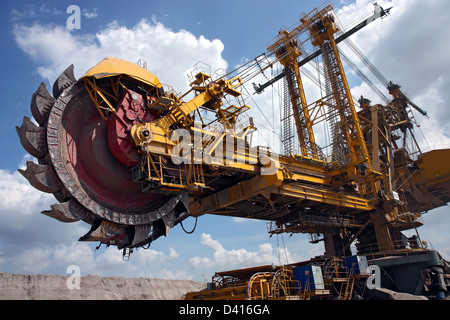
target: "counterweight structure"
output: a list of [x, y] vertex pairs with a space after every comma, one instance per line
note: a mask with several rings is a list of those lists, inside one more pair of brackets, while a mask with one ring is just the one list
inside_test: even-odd
[[[429, 210], [446, 205], [450, 198], [449, 168], [450, 150], [437, 150], [426, 153], [409, 150], [405, 142], [412, 134], [411, 101], [391, 82], [389, 89], [394, 99], [386, 105], [373, 105], [362, 97], [358, 113], [347, 81], [337, 44], [343, 37], [334, 38], [339, 29], [331, 5], [303, 14], [294, 29], [281, 31], [269, 46], [267, 57], [275, 57], [265, 68], [278, 62], [282, 65], [289, 98], [283, 107], [282, 132], [283, 154], [277, 154], [266, 147], [252, 146], [250, 136], [256, 129], [252, 117], [242, 122], [242, 115], [250, 108], [243, 99], [242, 87], [252, 77], [240, 69], [216, 79], [204, 72], [192, 74], [189, 92], [181, 94], [161, 84], [155, 75], [137, 65], [109, 56], [76, 81], [72, 65], [56, 80], [51, 96], [43, 82], [32, 97], [31, 110], [37, 125], [26, 116], [17, 131], [23, 147], [39, 161], [28, 161], [26, 170], [19, 170], [33, 186], [44, 192], [53, 193], [59, 202], [43, 213], [62, 222], [85, 221], [93, 226], [80, 240], [118, 246], [127, 258], [132, 249], [148, 245], [185, 219], [210, 214], [270, 221], [270, 233], [307, 233], [324, 242], [326, 257], [350, 256], [350, 245], [355, 242], [359, 254], [389, 253], [404, 250], [407, 244], [401, 232], [422, 225], [420, 216]], [[324, 97], [312, 103], [307, 102], [300, 70], [305, 61], [320, 55], [322, 59], [326, 92]], [[329, 126], [333, 153], [325, 154], [315, 139], [315, 125], [326, 122]], [[356, 27], [360, 28], [389, 12], [376, 5], [374, 15]], [[294, 153], [294, 135], [289, 124], [292, 116], [294, 120], [300, 152]], [[305, 43], [310, 43], [317, 51], [306, 58]], [[293, 270], [284, 268], [281, 277], [288, 277]], [[425, 251], [420, 240], [413, 248]]]

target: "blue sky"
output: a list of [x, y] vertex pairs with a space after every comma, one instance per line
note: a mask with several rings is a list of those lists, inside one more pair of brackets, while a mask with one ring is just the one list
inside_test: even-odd
[[[179, 91], [187, 90], [187, 74], [199, 60], [209, 64], [213, 71], [220, 68], [231, 70], [237, 65], [262, 53], [281, 27], [293, 25], [301, 12], [308, 12], [324, 1], [263, 0], [250, 1], [13, 1], [5, 0], [0, 11], [2, 76], [0, 82], [2, 97], [0, 127], [2, 155], [0, 159], [0, 272], [64, 274], [68, 265], [80, 264], [82, 274], [176, 278], [187, 278], [202, 281], [205, 275], [208, 279], [217, 271], [261, 264], [285, 262], [287, 256], [289, 262], [308, 259], [323, 252], [322, 245], [309, 244], [307, 235], [298, 235], [269, 238], [265, 222], [206, 216], [199, 218], [196, 230], [192, 235], [185, 234], [181, 228], [175, 227], [166, 238], [159, 238], [149, 250], [137, 250], [128, 262], [123, 262], [119, 251], [113, 248], [94, 251], [94, 246], [76, 240], [90, 228], [86, 223], [64, 224], [39, 214], [57, 200], [34, 189], [16, 171], [28, 159], [15, 131], [15, 126], [21, 124], [24, 115], [31, 117], [29, 106], [32, 94], [43, 80], [49, 89], [58, 75], [70, 64], [75, 64], [75, 76], [80, 76], [107, 55], [135, 61], [143, 58], [152, 72]], [[447, 0], [394, 0], [377, 2], [385, 7], [395, 6], [390, 17], [374, 23], [351, 38], [388, 79], [401, 83], [406, 95], [429, 112], [429, 121], [416, 114], [423, 133], [417, 132], [424, 149], [434, 145], [450, 145], [449, 128], [450, 112], [446, 103], [450, 98], [450, 49], [444, 39], [448, 39], [450, 4]], [[419, 229], [423, 239], [427, 239], [448, 258], [450, 254], [449, 236], [450, 218], [448, 207], [424, 215], [426, 225]], [[256, 122], [263, 127], [279, 128], [276, 93], [268, 89], [264, 94], [249, 100]], [[333, 1], [341, 24], [348, 26], [363, 15], [372, 13], [372, 0], [351, 1]], [[78, 5], [82, 13], [80, 30], [68, 30], [66, 8], [71, 5]], [[348, 75], [354, 96], [367, 95], [375, 102], [377, 97], [350, 71]], [[270, 131], [261, 130], [273, 147], [277, 143]], [[310, 83], [305, 83], [306, 91], [313, 96], [318, 90]], [[192, 218], [184, 222], [187, 231], [195, 224]]]

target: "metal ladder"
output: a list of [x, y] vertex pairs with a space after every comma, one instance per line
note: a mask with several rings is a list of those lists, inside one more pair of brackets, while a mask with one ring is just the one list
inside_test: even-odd
[[351, 268], [349, 272], [348, 279], [346, 283], [341, 286], [339, 297], [339, 300], [349, 300], [352, 298], [354, 286], [355, 279], [354, 274], [354, 268]]

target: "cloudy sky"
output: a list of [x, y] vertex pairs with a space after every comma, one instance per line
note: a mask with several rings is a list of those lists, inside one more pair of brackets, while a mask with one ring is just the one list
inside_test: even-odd
[[[324, 1], [265, 0], [251, 1], [78, 1], [15, 1], [5, 0], [0, 13], [3, 75], [0, 79], [2, 94], [0, 178], [0, 272], [36, 274], [64, 274], [71, 263], [79, 265], [82, 273], [109, 276], [150, 277], [203, 280], [212, 276], [215, 271], [265, 264], [301, 261], [323, 253], [322, 245], [309, 244], [307, 235], [298, 235], [269, 238], [265, 222], [209, 216], [201, 217], [194, 233], [187, 235], [178, 227], [172, 230], [167, 238], [159, 238], [149, 250], [138, 249], [128, 262], [124, 262], [119, 251], [113, 248], [95, 250], [95, 245], [77, 242], [78, 238], [87, 232], [90, 226], [84, 223], [64, 224], [40, 214], [56, 201], [53, 196], [36, 191], [17, 171], [29, 158], [20, 144], [14, 127], [21, 124], [24, 115], [31, 117], [29, 105], [32, 94], [43, 80], [50, 88], [59, 74], [70, 64], [74, 64], [77, 79], [107, 55], [135, 62], [140, 59], [145, 60], [149, 69], [164, 83], [169, 84], [179, 92], [186, 91], [188, 84], [187, 75], [198, 61], [204, 62], [214, 71], [220, 69], [228, 70], [265, 52], [266, 46], [283, 26], [290, 26], [297, 22], [299, 13], [308, 12]], [[388, 79], [401, 84], [405, 93], [429, 114], [430, 120], [414, 114], [421, 126], [417, 135], [424, 149], [434, 146], [450, 146], [450, 112], [446, 102], [450, 100], [450, 48], [448, 44], [450, 5], [448, 0], [394, 0], [377, 2], [384, 7], [394, 7], [390, 16], [374, 23], [350, 38]], [[261, 95], [249, 97], [247, 102], [252, 108], [252, 114], [264, 134], [256, 138], [261, 143], [266, 142], [277, 150], [277, 136], [271, 132], [279, 130], [278, 92], [276, 86]], [[419, 229], [422, 238], [430, 241], [446, 258], [450, 258], [450, 213], [448, 208], [441, 208], [424, 215], [426, 225]], [[372, 0], [334, 1], [337, 14], [344, 27], [372, 11]], [[67, 7], [75, 4], [81, 8], [81, 29], [72, 30], [67, 29]], [[354, 96], [366, 95], [376, 102], [378, 98], [350, 71], [349, 78]], [[311, 100], [319, 90], [308, 82], [304, 85]], [[194, 220], [189, 218], [185, 223], [186, 230], [193, 228]], [[264, 76], [272, 76], [269, 69]]]

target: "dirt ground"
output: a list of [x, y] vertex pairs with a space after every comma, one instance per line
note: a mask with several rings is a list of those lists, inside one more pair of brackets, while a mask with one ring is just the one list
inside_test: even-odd
[[[73, 288], [76, 283], [68, 276], [46, 275], [26, 275], [18, 274], [0, 273], [0, 300], [180, 300], [186, 292], [203, 290], [206, 286], [204, 283], [186, 280], [172, 280], [145, 278], [133, 278], [115, 277], [85, 276], [81, 277], [79, 283], [79, 289]], [[69, 287], [67, 284], [69, 279]]]

